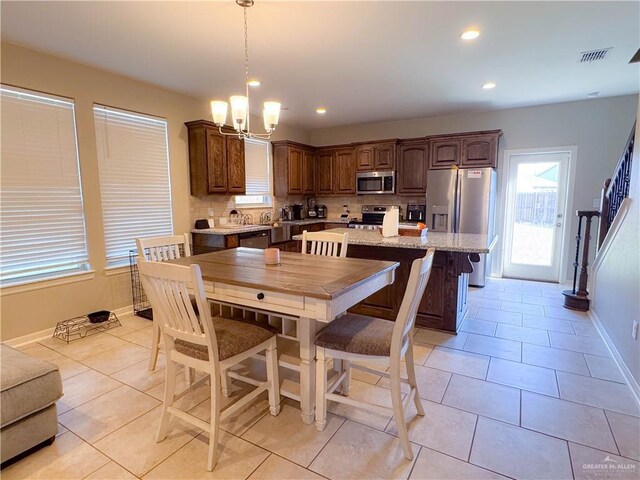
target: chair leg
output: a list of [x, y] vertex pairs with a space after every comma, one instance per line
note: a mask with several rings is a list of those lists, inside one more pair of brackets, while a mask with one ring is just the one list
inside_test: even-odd
[[342, 367], [343, 371], [346, 371], [346, 374], [341, 386], [341, 391], [342, 395], [347, 396], [349, 395], [350, 381], [351, 372], [350, 365], [350, 361], [346, 360], [342, 360]]
[[210, 376], [211, 390], [211, 414], [207, 466], [207, 470], [212, 472], [215, 467], [217, 462], [217, 455], [220, 408], [220, 388], [219, 381], [220, 375], [213, 371]]
[[151, 351], [150, 359], [149, 364], [149, 370], [151, 371], [155, 370], [157, 362], [159, 352], [160, 332], [160, 328], [158, 322], [153, 320], [152, 325], [153, 335]]
[[160, 424], [158, 429], [156, 441], [159, 442], [165, 439], [168, 433], [170, 420], [170, 415], [168, 412], [168, 408], [173, 405], [175, 393], [177, 369], [176, 364], [170, 357], [169, 351], [166, 358], [165, 380], [165, 385], [163, 405]]
[[410, 340], [409, 346], [405, 354], [405, 358], [408, 377], [409, 384], [411, 388], [415, 390], [414, 397], [414, 402], [418, 415], [423, 416], [425, 415], [418, 389], [417, 384], [416, 378], [414, 361], [413, 354], [413, 345]]
[[269, 346], [266, 351], [267, 380], [269, 383], [268, 392], [270, 411], [273, 416], [277, 416], [280, 411], [280, 396], [278, 363], [278, 359], [276, 343], [276, 338], [274, 335], [269, 342]]
[[326, 402], [327, 384], [327, 359], [325, 355], [325, 349], [320, 347], [316, 347], [316, 415], [316, 427], [318, 431], [323, 431], [326, 425], [326, 412], [327, 406]]
[[230, 395], [232, 390], [231, 387], [231, 383], [227, 374], [227, 370], [220, 372], [221, 384], [222, 395], [228, 398]]
[[413, 452], [409, 440], [407, 426], [402, 401], [400, 374], [400, 367], [398, 364], [396, 367], [392, 366], [390, 373], [390, 380], [393, 414], [393, 418], [397, 426], [401, 445], [403, 450], [404, 456], [409, 460], [413, 460]]

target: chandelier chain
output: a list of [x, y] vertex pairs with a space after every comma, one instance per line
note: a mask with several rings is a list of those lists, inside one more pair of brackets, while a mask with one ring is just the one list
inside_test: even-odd
[[243, 7], [244, 15], [244, 42], [245, 64], [245, 85], [248, 81], [249, 75], [249, 68], [248, 45], [248, 38], [247, 15], [247, 7]]

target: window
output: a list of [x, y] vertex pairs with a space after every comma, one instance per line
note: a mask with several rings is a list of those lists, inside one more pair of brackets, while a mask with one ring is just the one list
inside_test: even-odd
[[2, 85], [0, 89], [1, 111], [0, 228], [0, 284], [4, 286], [38, 280], [88, 270], [88, 263], [82, 195], [76, 137], [74, 104], [72, 100]]
[[94, 104], [94, 115], [99, 169], [107, 263], [107, 267], [124, 266], [128, 261], [129, 251], [135, 249], [135, 238], [168, 235], [173, 233], [166, 120]]
[[261, 207], [270, 207], [272, 203], [271, 181], [270, 148], [270, 143], [266, 141], [253, 139], [245, 139], [245, 163], [246, 195], [235, 195], [235, 200], [236, 206], [243, 208]]

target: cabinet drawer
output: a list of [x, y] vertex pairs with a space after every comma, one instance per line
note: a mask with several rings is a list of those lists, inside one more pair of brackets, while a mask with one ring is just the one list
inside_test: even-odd
[[238, 286], [231, 286], [226, 284], [214, 283], [214, 289], [216, 296], [223, 295], [229, 302], [234, 303], [234, 298], [239, 303], [251, 302], [252, 306], [263, 305], [263, 308], [268, 309], [270, 305], [300, 309], [304, 309], [304, 298], [280, 293]]

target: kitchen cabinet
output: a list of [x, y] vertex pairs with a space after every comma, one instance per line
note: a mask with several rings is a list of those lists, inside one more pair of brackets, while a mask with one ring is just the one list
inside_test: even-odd
[[303, 177], [302, 186], [304, 195], [315, 195], [316, 191], [316, 181], [315, 177], [316, 165], [316, 155], [314, 151], [308, 150], [303, 151], [302, 166], [302, 179]]
[[446, 169], [456, 166], [463, 168], [474, 168], [497, 167], [497, 155], [499, 138], [503, 132], [499, 130], [482, 132], [472, 132], [464, 134], [448, 135], [431, 138], [430, 169]]
[[426, 191], [429, 153], [429, 143], [424, 141], [417, 141], [415, 142], [401, 142], [398, 149], [398, 157], [397, 162], [398, 168], [396, 177], [397, 181], [397, 194], [401, 195], [406, 194], [417, 194], [424, 195]]
[[334, 160], [334, 193], [342, 195], [347, 194], [355, 194], [356, 189], [355, 182], [356, 165], [354, 149], [350, 147], [336, 150]]
[[279, 141], [277, 142], [272, 142], [274, 163], [274, 194], [279, 197], [290, 195], [311, 195], [315, 194], [315, 180], [316, 174], [315, 149], [302, 144], [286, 141]]
[[[221, 135], [214, 123], [203, 120], [187, 122], [189, 153], [191, 194], [198, 197], [216, 194], [242, 194], [246, 191], [245, 178], [244, 142], [236, 137]], [[227, 133], [233, 133], [232, 128], [224, 127], [223, 131]]]
[[391, 142], [359, 144], [355, 149], [356, 161], [356, 171], [366, 171], [395, 170], [395, 163], [396, 141]]
[[497, 167], [497, 152], [498, 136], [494, 135], [489, 135], [485, 136], [476, 136], [462, 139], [462, 153], [460, 165], [464, 168], [467, 167]]
[[334, 166], [335, 150], [319, 149], [317, 155], [316, 167], [317, 185], [316, 191], [318, 195], [328, 195], [334, 193]]
[[432, 139], [430, 153], [430, 169], [447, 169], [453, 166], [457, 166], [460, 164], [461, 148], [461, 140], [458, 138], [448, 138], [446, 139]]

